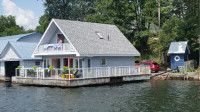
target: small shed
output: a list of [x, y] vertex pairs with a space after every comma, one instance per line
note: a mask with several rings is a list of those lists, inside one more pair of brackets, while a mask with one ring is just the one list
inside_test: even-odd
[[172, 70], [177, 68], [177, 67], [181, 68], [179, 67], [184, 67], [184, 62], [189, 60], [188, 56], [190, 53], [189, 47], [188, 46], [188, 42], [186, 41], [181, 41], [177, 42], [171, 42], [168, 53], [170, 55], [170, 59], [171, 67]]

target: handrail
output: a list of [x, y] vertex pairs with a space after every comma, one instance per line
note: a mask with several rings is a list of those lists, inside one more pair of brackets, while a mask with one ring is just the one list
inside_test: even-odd
[[27, 77], [42, 78], [49, 78], [58, 79], [62, 79], [62, 75], [71, 75], [66, 77], [68, 77], [68, 80], [71, 80], [71, 76], [74, 75], [76, 75], [76, 78], [90, 78], [107, 77], [120, 76], [137, 75], [150, 74], [151, 72], [151, 70], [149, 66], [117, 66], [115, 67], [106, 67], [82, 68], [69, 68], [64, 72], [63, 73], [63, 69], [57, 68], [50, 69], [46, 68], [36, 68], [38, 69], [28, 68], [16, 69], [16, 76], [18, 77], [22, 77], [29, 78]]

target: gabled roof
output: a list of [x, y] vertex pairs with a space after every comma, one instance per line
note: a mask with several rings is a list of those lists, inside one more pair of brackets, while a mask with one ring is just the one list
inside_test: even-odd
[[9, 42], [13, 49], [14, 49], [18, 56], [21, 56], [19, 57], [23, 60], [37, 60], [42, 58], [32, 58], [31, 56], [34, 50], [37, 45], [37, 43], [33, 43], [23, 42]]
[[188, 49], [188, 53], [190, 54], [190, 52], [189, 48], [187, 44], [187, 41], [182, 41], [178, 42], [171, 42], [169, 49], [168, 54], [183, 54], [187, 51], [185, 50]]
[[[63, 34], [66, 38], [73, 46], [80, 56], [139, 56], [140, 54], [136, 49], [122, 33], [115, 25], [105, 24], [96, 23], [84, 22], [67, 20], [53, 19], [50, 24], [42, 38], [42, 40], [45, 36], [45, 35], [49, 36], [48, 31], [51, 27], [58, 27], [58, 28]], [[97, 33], [99, 33], [103, 38], [104, 39], [100, 38], [100, 37]], [[38, 45], [43, 42], [41, 40]], [[51, 25], [51, 24], [55, 24], [56, 25]]]
[[21, 40], [19, 39], [35, 34], [39, 34], [37, 32], [33, 32], [33, 33], [22, 34], [9, 36], [1, 37], [0, 38], [0, 54], [1, 54], [3, 50], [6, 46], [8, 43], [9, 42], [17, 42]]

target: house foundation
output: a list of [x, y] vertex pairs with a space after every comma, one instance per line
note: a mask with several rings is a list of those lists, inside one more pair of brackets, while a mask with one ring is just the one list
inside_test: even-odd
[[136, 81], [150, 80], [150, 74], [146, 74], [142, 75], [131, 75], [125, 76], [107, 77], [89, 78], [80, 78], [71, 80], [65, 79], [50, 79], [44, 78], [46, 79], [40, 78], [32, 78], [16, 77], [15, 79], [15, 83], [17, 83], [21, 85], [41, 86], [46, 86], [69, 87], [77, 87], [81, 86], [96, 85], [106, 84], [115, 83], [127, 82]]

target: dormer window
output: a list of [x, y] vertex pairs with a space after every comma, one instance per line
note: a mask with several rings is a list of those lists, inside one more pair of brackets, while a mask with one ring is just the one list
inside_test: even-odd
[[104, 39], [102, 35], [100, 34], [102, 33], [97, 32], [96, 33], [99, 37], [100, 39]]
[[57, 37], [57, 43], [62, 42], [60, 43], [64, 43], [64, 35], [62, 34], [58, 34]]

